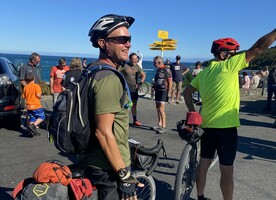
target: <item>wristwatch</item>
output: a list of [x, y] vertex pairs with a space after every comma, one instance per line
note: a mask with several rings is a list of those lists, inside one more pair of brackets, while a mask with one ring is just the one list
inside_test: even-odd
[[122, 168], [117, 171], [119, 172], [117, 172], [120, 179], [124, 179], [127, 175], [128, 174], [128, 170], [126, 168]]

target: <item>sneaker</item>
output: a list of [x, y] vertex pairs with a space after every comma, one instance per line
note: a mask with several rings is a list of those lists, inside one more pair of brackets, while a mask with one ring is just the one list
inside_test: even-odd
[[167, 132], [166, 128], [162, 127], [161, 126], [159, 130], [156, 131], [160, 134], [163, 134]]
[[176, 101], [176, 104], [180, 104], [180, 102], [178, 101]]
[[207, 197], [201, 196], [197, 198], [199, 199], [197, 200], [210, 200], [212, 199]]
[[152, 129], [156, 131], [157, 131], [161, 129], [162, 127], [159, 125], [152, 127]]
[[41, 134], [36, 131], [36, 126], [33, 124], [32, 124], [28, 126], [28, 130], [30, 131], [29, 135], [30, 133], [30, 136], [38, 136]]
[[142, 123], [136, 120], [136, 121], [133, 122], [133, 125], [137, 126], [141, 126], [142, 124]]

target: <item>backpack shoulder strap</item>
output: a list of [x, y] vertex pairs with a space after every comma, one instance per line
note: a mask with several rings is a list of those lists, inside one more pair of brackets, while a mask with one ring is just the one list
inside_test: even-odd
[[93, 66], [87, 69], [86, 74], [88, 76], [92, 76], [92, 79], [95, 76], [98, 71], [103, 70], [109, 70], [115, 73], [119, 78], [128, 95], [128, 101], [124, 106], [122, 102], [123, 107], [127, 109], [128, 108], [132, 106], [132, 102], [131, 95], [128, 85], [123, 75], [119, 71], [108, 65], [96, 65], [98, 66]]

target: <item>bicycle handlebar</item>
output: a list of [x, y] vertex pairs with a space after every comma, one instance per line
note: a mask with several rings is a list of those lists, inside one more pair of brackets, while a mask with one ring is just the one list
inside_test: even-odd
[[[154, 147], [150, 148], [146, 148], [141, 145], [137, 145], [136, 149], [135, 150], [136, 153], [146, 156], [152, 156], [153, 160], [153, 162], [149, 169], [147, 169], [146, 174], [148, 176], [153, 172], [156, 167], [159, 160], [159, 153], [162, 147], [163, 151], [163, 156], [166, 157], [167, 157], [165, 149], [163, 145], [163, 141], [160, 139], [159, 139]], [[85, 166], [84, 166], [80, 163], [73, 163], [75, 164], [68, 165], [73, 174], [73, 177], [77, 178], [82, 177], [84, 177], [84, 170]], [[135, 141], [133, 144], [139, 144], [139, 143]], [[129, 139], [133, 141], [135, 140]]]
[[166, 157], [167, 157], [165, 149], [163, 145], [163, 141], [160, 139], [159, 139], [154, 147], [150, 148], [146, 148], [138, 145], [135, 150], [136, 153], [146, 156], [152, 156], [153, 158], [153, 162], [149, 169], [147, 169], [146, 174], [148, 176], [153, 172], [156, 167], [159, 160], [159, 153], [162, 147], [163, 151], [163, 156]]

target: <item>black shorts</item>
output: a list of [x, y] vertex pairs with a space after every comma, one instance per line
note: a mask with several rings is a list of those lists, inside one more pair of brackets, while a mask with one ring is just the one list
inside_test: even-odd
[[131, 97], [132, 101], [137, 102], [138, 98], [138, 90], [135, 90], [137, 91], [131, 92]]
[[168, 101], [168, 92], [166, 91], [160, 91], [156, 90], [155, 95], [155, 101], [158, 102], [164, 102], [164, 103]]
[[236, 154], [237, 146], [237, 130], [236, 126], [231, 128], [204, 128], [204, 133], [202, 137], [201, 138], [201, 157], [210, 159], [214, 158], [215, 152], [217, 149], [217, 153], [219, 157], [220, 164], [230, 166], [232, 166], [234, 162]]

